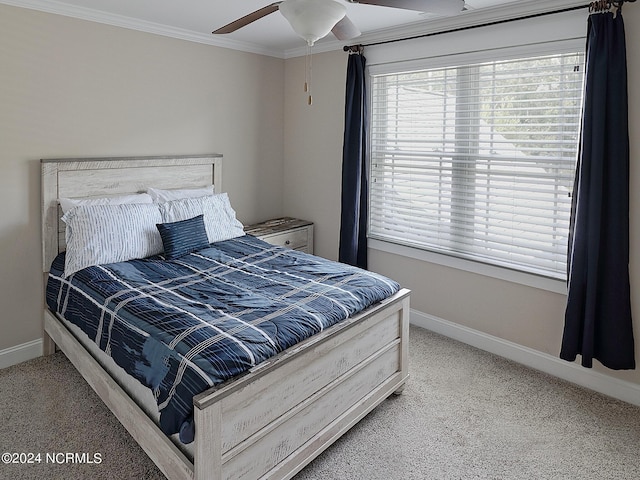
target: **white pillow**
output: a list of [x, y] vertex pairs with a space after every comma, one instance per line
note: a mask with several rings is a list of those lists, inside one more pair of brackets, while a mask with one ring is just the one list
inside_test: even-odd
[[162, 240], [155, 224], [163, 223], [158, 204], [122, 204], [120, 205], [81, 205], [72, 209], [61, 218], [66, 224], [66, 242], [67, 246], [64, 275], [66, 277], [88, 266], [126, 261], [137, 258], [143, 258], [161, 253], [163, 249]]
[[184, 220], [203, 214], [206, 231], [210, 243], [212, 243], [238, 237], [244, 235], [243, 224], [236, 219], [236, 214], [230, 204], [228, 196], [225, 192], [221, 194], [211, 195], [202, 197], [181, 199], [159, 204], [159, 207], [162, 214], [163, 223], [167, 223]]
[[59, 198], [58, 200], [64, 214], [71, 210], [71, 208], [81, 205], [105, 205], [128, 204], [146, 204], [153, 203], [152, 197], [146, 193], [142, 193], [138, 194], [134, 194], [105, 197], [66, 198]]
[[149, 187], [146, 192], [152, 197], [154, 203], [160, 203], [182, 199], [187, 198], [196, 198], [214, 194], [214, 185], [208, 185], [210, 186], [196, 188], [174, 189], [160, 189]]

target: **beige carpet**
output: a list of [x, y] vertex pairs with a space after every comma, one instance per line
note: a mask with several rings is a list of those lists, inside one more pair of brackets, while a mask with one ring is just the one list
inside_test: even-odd
[[[411, 327], [410, 370], [411, 378], [404, 395], [387, 400], [299, 474], [295, 480], [322, 479], [366, 480], [419, 479], [640, 479], [640, 408], [591, 392], [424, 330]], [[0, 412], [3, 422], [0, 432], [0, 452], [41, 453], [43, 463], [32, 465], [0, 465], [0, 479], [159, 479], [164, 477], [85, 383], [61, 353], [38, 359], [0, 371]], [[45, 454], [66, 452], [100, 456], [100, 464], [45, 463]]]

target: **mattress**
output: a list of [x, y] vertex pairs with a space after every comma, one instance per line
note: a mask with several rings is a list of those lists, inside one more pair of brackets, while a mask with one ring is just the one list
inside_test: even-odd
[[55, 313], [77, 327], [118, 366], [151, 391], [159, 413], [159, 427], [169, 436], [178, 433], [181, 443], [189, 443], [194, 439], [192, 396], [234, 377], [303, 340], [394, 294], [400, 287], [396, 282], [377, 274], [303, 253], [268, 244], [247, 234], [238, 238], [212, 244], [207, 248], [173, 260], [156, 257], [85, 268], [67, 278], [63, 277], [64, 253], [59, 255], [51, 265], [46, 294], [48, 307]]

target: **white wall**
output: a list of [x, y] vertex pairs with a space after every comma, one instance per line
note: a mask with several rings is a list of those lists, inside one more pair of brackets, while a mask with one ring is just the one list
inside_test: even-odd
[[[565, 295], [388, 253], [370, 249], [370, 268], [394, 278], [412, 290], [412, 309], [449, 321], [462, 328], [467, 328], [555, 357], [559, 354], [564, 320]], [[314, 74], [322, 75], [323, 81], [313, 81], [317, 99], [309, 109], [301, 96], [296, 97], [293, 87], [304, 75], [304, 58], [287, 59], [285, 103], [285, 213], [315, 221], [316, 249], [317, 253], [332, 259], [337, 257], [338, 247], [341, 171], [341, 139], [343, 128], [344, 90], [347, 56], [340, 51], [314, 56]], [[635, 314], [636, 359], [640, 362], [640, 252], [635, 246], [640, 245], [640, 173], [640, 137], [634, 133], [640, 131], [640, 93], [634, 87], [640, 83], [640, 59], [634, 49], [640, 42], [640, 7], [629, 3], [624, 13], [627, 34], [629, 94], [630, 98], [629, 113], [631, 140], [631, 259], [632, 307]], [[456, 34], [431, 37], [404, 47], [394, 58], [390, 52], [392, 46], [364, 48], [369, 63], [412, 58], [416, 55], [428, 57], [436, 52], [470, 51], [482, 48], [491, 48], [495, 33], [488, 35], [479, 28]], [[544, 30], [546, 40], [586, 34], [586, 12], [580, 11], [571, 14], [538, 19], [536, 28]], [[596, 365], [593, 369], [611, 378], [622, 379], [640, 387], [640, 371], [615, 372]], [[524, 34], [523, 23], [510, 23], [503, 26], [497, 37], [522, 40]], [[310, 142], [311, 131], [322, 137]], [[579, 23], [575, 23], [576, 15], [580, 15]], [[304, 175], [307, 170], [314, 173]]]
[[3, 207], [0, 211], [0, 351], [42, 338], [42, 286], [40, 216], [40, 159], [85, 156], [221, 153], [225, 156], [223, 181], [241, 221], [248, 223], [279, 215], [282, 210], [284, 95], [284, 60], [233, 51], [0, 4], [0, 201]]
[[346, 55], [340, 51], [314, 55], [312, 79], [313, 105], [309, 106], [303, 89], [305, 59], [301, 57], [287, 60], [285, 71], [285, 123], [284, 214], [313, 221], [319, 226], [314, 231], [315, 254], [337, 261], [337, 247], [339, 236], [342, 148], [343, 143]]

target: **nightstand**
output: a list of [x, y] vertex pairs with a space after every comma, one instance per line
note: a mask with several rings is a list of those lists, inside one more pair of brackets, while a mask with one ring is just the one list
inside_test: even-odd
[[274, 245], [278, 245], [308, 253], [313, 253], [313, 222], [298, 219], [289, 217], [282, 217], [251, 225], [244, 226], [245, 233], [252, 235]]

